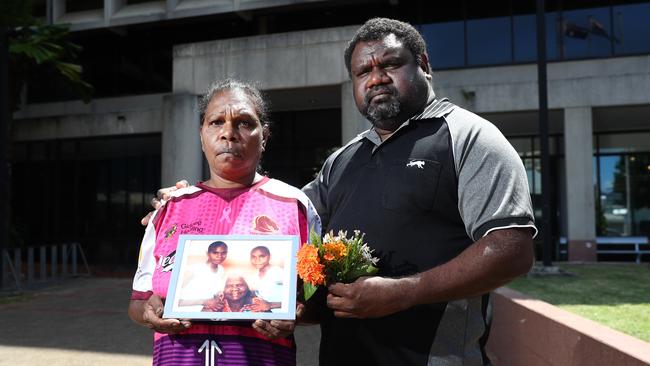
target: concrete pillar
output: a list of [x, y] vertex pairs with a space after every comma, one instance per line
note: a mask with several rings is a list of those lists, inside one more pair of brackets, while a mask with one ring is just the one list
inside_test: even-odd
[[52, 5], [48, 4], [48, 21], [52, 24], [58, 21], [59, 18], [63, 16], [66, 12], [65, 0], [50, 0]]
[[186, 179], [192, 184], [202, 178], [202, 164], [203, 156], [200, 144], [199, 131], [198, 99], [196, 95], [188, 94], [173, 94], [164, 96], [163, 103], [162, 150], [161, 155], [161, 183], [163, 187], [172, 185], [180, 179]]
[[590, 107], [578, 107], [564, 109], [564, 141], [566, 168], [567, 225], [568, 255], [569, 261], [597, 261], [596, 243], [595, 204], [593, 174], [593, 147], [592, 124], [592, 112]]
[[371, 127], [370, 122], [365, 119], [359, 112], [353, 99], [352, 86], [352, 81], [346, 81], [341, 86], [341, 118], [342, 144], [344, 145], [358, 134], [366, 130]]

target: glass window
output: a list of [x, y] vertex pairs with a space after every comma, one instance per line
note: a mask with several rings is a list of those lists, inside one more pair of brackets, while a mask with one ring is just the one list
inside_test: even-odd
[[635, 133], [604, 134], [598, 135], [599, 153], [611, 153], [634, 152], [646, 152], [650, 151], [650, 132], [639, 132]]
[[545, 15], [546, 22], [545, 26], [546, 34], [546, 46], [547, 60], [556, 60], [560, 58], [561, 50], [561, 31], [559, 31], [561, 22], [559, 12], [552, 12]]
[[611, 29], [610, 14], [610, 8], [606, 7], [574, 10], [563, 12], [562, 26], [563, 34], [563, 55], [565, 59], [595, 57], [602, 57], [611, 55], [611, 44], [610, 37], [612, 33]]
[[65, 8], [67, 13], [84, 11], [102, 9], [104, 4], [103, 0], [65, 0]]
[[522, 157], [528, 156], [532, 156], [532, 139], [529, 137], [525, 137], [523, 138], [508, 138], [508, 140], [518, 153]]
[[[16, 201], [12, 208], [12, 219], [16, 234], [25, 245], [50, 244], [73, 240], [81, 242], [87, 252], [88, 259], [96, 263], [132, 250], [132, 243], [140, 240], [142, 233], [139, 219], [149, 208], [148, 200], [160, 185], [160, 135], [143, 135], [127, 137], [108, 137], [93, 139], [77, 139], [42, 142], [24, 142], [13, 145], [23, 152], [19, 160], [14, 160], [14, 173], [12, 177], [12, 196], [26, 197], [24, 202]], [[50, 187], [51, 199], [37, 203], [29, 192], [38, 191], [42, 185]], [[44, 223], [35, 227], [28, 224], [35, 221]], [[35, 213], [32, 208], [36, 206], [41, 209]], [[61, 214], [51, 215], [53, 211]]]
[[31, 2], [32, 8], [32, 12], [31, 12], [33, 16], [38, 18], [42, 18], [46, 17], [47, 7], [47, 1], [45, 0], [32, 0]]
[[[536, 29], [536, 19], [535, 15], [520, 15], [513, 17], [513, 24], [514, 30], [513, 34], [514, 48], [514, 60], [517, 62], [528, 62], [535, 61], [537, 56]], [[553, 39], [549, 40], [553, 43]], [[547, 39], [547, 45], [549, 42]]]
[[599, 172], [598, 176], [600, 188], [597, 227], [599, 235], [612, 236], [633, 236], [637, 235], [650, 236], [650, 154], [632, 154], [628, 155], [599, 156]]
[[[528, 15], [518, 15], [513, 17], [514, 62], [532, 62], [536, 61], [537, 55], [537, 45], [536, 14]], [[559, 16], [557, 12], [547, 12], [545, 16], [546, 24], [545, 23], [546, 39], [546, 54], [547, 60], [554, 60], [558, 59], [558, 55], [561, 48], [557, 30], [559, 21]]]
[[630, 191], [630, 203], [632, 227], [632, 235], [650, 236], [650, 154], [636, 154], [629, 156], [628, 173]]
[[159, 0], [126, 0], [126, 4], [129, 5], [145, 3], [158, 2], [162, 2]]
[[461, 67], [465, 65], [464, 36], [464, 23], [460, 21], [453, 22], [425, 24], [419, 28], [427, 44], [430, 63], [434, 70], [439, 69]]
[[535, 191], [535, 181], [534, 166], [534, 162], [532, 158], [524, 158], [523, 161], [527, 176], [527, 179], [529, 187], [529, 191], [532, 195]]
[[647, 39], [650, 34], [650, 3], [640, 4], [618, 6], [614, 6], [613, 10], [614, 14], [614, 45], [616, 54], [624, 54], [645, 53], [650, 52], [650, 41]]
[[631, 224], [629, 188], [626, 170], [629, 170], [629, 160], [626, 156], [620, 155], [612, 156], [601, 156], [599, 160], [600, 197], [600, 202], [601, 210], [604, 221], [605, 236], [622, 236], [631, 235]]
[[467, 42], [468, 64], [474, 65], [502, 64], [511, 62], [511, 30], [510, 17], [500, 17], [496, 18], [476, 19], [467, 22]]

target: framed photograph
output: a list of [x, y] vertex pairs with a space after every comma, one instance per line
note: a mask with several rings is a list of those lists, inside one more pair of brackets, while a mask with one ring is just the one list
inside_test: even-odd
[[299, 240], [298, 236], [274, 235], [180, 235], [164, 309], [163, 318], [199, 319], [204, 320], [283, 319], [295, 319], [296, 293], [296, 256]]

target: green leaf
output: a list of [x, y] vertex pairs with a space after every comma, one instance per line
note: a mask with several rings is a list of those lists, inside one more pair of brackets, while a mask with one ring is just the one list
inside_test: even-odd
[[310, 230], [310, 235], [309, 233], [310, 239], [310, 243], [316, 247], [319, 248], [322, 246], [321, 238], [315, 231], [313, 225], [312, 228]]
[[346, 274], [345, 279], [346, 281], [351, 282], [362, 276], [370, 276], [374, 275], [378, 272], [378, 268], [375, 267], [371, 265], [364, 265], [359, 268], [353, 269], [352, 269]]
[[304, 300], [306, 301], [310, 299], [314, 294], [318, 288], [318, 285], [312, 285], [311, 283], [306, 282], [303, 284], [304, 296]]

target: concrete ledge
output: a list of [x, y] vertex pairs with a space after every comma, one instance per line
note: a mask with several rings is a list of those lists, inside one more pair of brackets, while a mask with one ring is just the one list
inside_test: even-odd
[[650, 344], [597, 323], [507, 288], [500, 288], [493, 293], [493, 327], [487, 347], [489, 354], [495, 366], [510, 365], [524, 365], [528, 366], [545, 365], [608, 365], [650, 365]]

